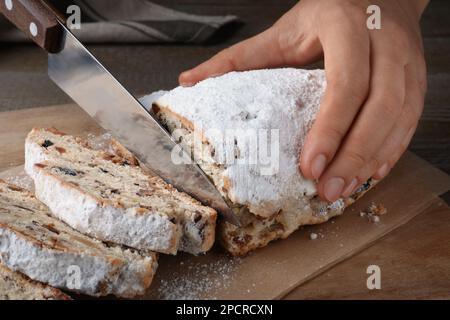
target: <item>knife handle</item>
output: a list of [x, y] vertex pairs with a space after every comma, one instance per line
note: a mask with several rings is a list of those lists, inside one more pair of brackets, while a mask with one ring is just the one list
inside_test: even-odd
[[49, 53], [56, 53], [60, 51], [62, 46], [61, 42], [63, 31], [63, 29], [58, 21], [56, 12], [55, 12], [48, 6], [39, 0], [0, 0], [0, 11], [3, 15], [26, 35], [38, 45]]

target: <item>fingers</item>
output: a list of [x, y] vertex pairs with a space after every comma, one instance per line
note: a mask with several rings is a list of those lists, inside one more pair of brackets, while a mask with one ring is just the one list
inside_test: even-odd
[[377, 180], [384, 179], [406, 150], [412, 138], [417, 127], [417, 124], [423, 109], [425, 91], [420, 79], [425, 76], [422, 72], [418, 76], [417, 64], [410, 64], [405, 67], [405, 101], [400, 115], [394, 126], [386, 139], [373, 159], [368, 162], [358, 174], [355, 179], [356, 183], [347, 187], [342, 194], [342, 197], [347, 197], [351, 195], [359, 185], [365, 182], [368, 178], [372, 177]]
[[220, 52], [207, 61], [192, 69], [184, 72], [179, 77], [179, 83], [184, 86], [192, 85], [208, 77], [221, 75], [231, 71], [238, 71], [279, 66], [284, 64], [284, 58], [279, 48], [276, 29], [272, 27], [260, 34], [237, 44]]
[[[398, 121], [395, 125], [384, 144], [376, 156], [376, 159], [368, 163], [359, 175], [359, 179], [362, 183], [372, 176], [375, 179], [379, 180], [383, 179], [397, 162], [406, 150], [415, 132], [421, 114], [423, 110], [425, 91], [420, 79], [423, 75], [418, 75], [417, 64], [410, 64], [405, 68], [406, 80], [406, 90], [405, 103], [401, 114]], [[381, 167], [376, 166], [382, 163]], [[347, 196], [345, 193], [343, 196]]]
[[331, 27], [322, 31], [321, 40], [325, 57], [325, 66], [327, 81], [327, 88], [318, 114], [314, 124], [307, 137], [300, 158], [300, 168], [304, 176], [310, 179], [318, 179], [326, 168], [327, 164], [331, 162], [365, 99], [369, 90], [370, 70], [370, 46], [368, 34], [354, 31], [350, 24], [345, 23], [339, 28]]
[[[329, 201], [334, 201], [360, 181], [358, 176], [365, 165], [373, 159], [391, 131], [401, 112], [405, 96], [405, 69], [401, 59], [387, 49], [377, 51], [378, 47], [372, 49], [372, 69], [370, 91], [369, 96], [335, 158], [320, 178], [318, 185], [319, 194]], [[381, 167], [383, 163], [375, 163], [376, 167]]]
[[298, 67], [315, 61], [322, 53], [322, 49], [315, 33], [302, 24], [304, 19], [299, 19], [297, 11], [293, 10], [287, 13], [270, 28], [260, 34], [239, 43], [220, 52], [207, 61], [192, 69], [184, 72], [179, 77], [179, 83], [184, 86], [192, 85], [206, 78], [214, 76], [218, 76], [231, 71], [239, 71], [286, 66], [294, 66]]

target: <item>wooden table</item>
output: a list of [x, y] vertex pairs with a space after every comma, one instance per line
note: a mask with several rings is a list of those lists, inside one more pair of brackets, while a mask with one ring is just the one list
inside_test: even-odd
[[[287, 299], [307, 298], [450, 298], [450, 246], [450, 208], [442, 200], [433, 207], [432, 212], [418, 217], [406, 225], [396, 230], [368, 249], [336, 266], [329, 271], [311, 280], [289, 294]], [[98, 45], [90, 47], [100, 58], [134, 94], [139, 95], [159, 89], [169, 89], [175, 86], [178, 73], [207, 58], [222, 48], [259, 32], [271, 25], [281, 15], [297, 1], [265, 0], [254, 1], [248, 0], [159, 0], [160, 3], [189, 12], [207, 14], [237, 14], [246, 24], [232, 36], [219, 44], [211, 44], [203, 46], [177, 45]], [[422, 23], [427, 61], [429, 89], [424, 113], [410, 149], [444, 171], [450, 173], [450, 68], [450, 25], [447, 20], [450, 15], [450, 2], [446, 0], [433, 0], [424, 15]], [[41, 106], [63, 104], [70, 101], [46, 76], [46, 56], [42, 51], [31, 45], [0, 44], [0, 111], [23, 109]], [[378, 264], [383, 270], [383, 288], [379, 291], [368, 291], [365, 285], [366, 267], [370, 264]], [[19, 164], [24, 160], [20, 154], [7, 154], [0, 149], [0, 170]], [[16, 123], [21, 126], [21, 120], [19, 115]]]

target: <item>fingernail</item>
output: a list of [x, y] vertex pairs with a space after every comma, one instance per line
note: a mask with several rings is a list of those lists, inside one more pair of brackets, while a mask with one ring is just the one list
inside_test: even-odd
[[314, 178], [315, 179], [319, 179], [323, 172], [326, 166], [327, 162], [325, 155], [321, 154], [320, 154], [316, 156], [312, 162], [311, 167], [311, 172]]
[[353, 190], [357, 187], [358, 181], [356, 178], [354, 178], [344, 191], [342, 194], [343, 197], [349, 197], [353, 192]]
[[376, 173], [376, 177], [379, 179], [383, 179], [389, 172], [389, 166], [387, 162], [380, 167]]
[[408, 146], [411, 140], [414, 135], [415, 131], [415, 128], [413, 127], [411, 128], [410, 128], [403, 142], [405, 146]]
[[185, 71], [181, 73], [179, 77], [180, 81], [180, 85], [184, 87], [191, 86], [193, 85], [193, 83], [188, 81], [182, 80], [190, 77], [191, 73], [190, 71]]
[[344, 179], [339, 177], [333, 177], [326, 182], [324, 188], [324, 195], [327, 200], [331, 202], [335, 201], [341, 196], [345, 183]]

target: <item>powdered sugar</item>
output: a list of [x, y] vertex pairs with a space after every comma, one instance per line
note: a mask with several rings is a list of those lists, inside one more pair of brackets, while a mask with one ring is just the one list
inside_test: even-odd
[[106, 133], [99, 135], [97, 135], [90, 133], [87, 136], [87, 141], [90, 147], [91, 147], [96, 150], [102, 150], [110, 152], [110, 146], [112, 138], [112, 136], [110, 133]]
[[[207, 79], [190, 88], [177, 87], [155, 101], [159, 106], [168, 108], [173, 112], [182, 116], [195, 125], [201, 124], [204, 135], [214, 147], [219, 148], [221, 141], [210, 129], [222, 132], [232, 129], [279, 130], [278, 173], [270, 175], [261, 175], [262, 163], [256, 165], [243, 163], [227, 164], [222, 176], [230, 181], [230, 187], [226, 195], [235, 203], [247, 205], [254, 214], [267, 217], [282, 209], [289, 208], [293, 211], [299, 212], [308, 205], [307, 198], [315, 194], [316, 190], [314, 183], [303, 178], [298, 169], [298, 154], [302, 147], [307, 133], [311, 126], [319, 107], [321, 98], [325, 89], [325, 78], [323, 70], [310, 71], [288, 68], [283, 69], [259, 70], [244, 72], [232, 72], [217, 78]], [[234, 137], [238, 148], [246, 143], [247, 136], [245, 132]], [[239, 157], [246, 157], [245, 150]]]
[[232, 280], [234, 271], [241, 262], [241, 258], [231, 258], [227, 256], [220, 256], [217, 260], [207, 263], [200, 263], [193, 260], [184, 261], [180, 262], [182, 272], [178, 273], [174, 272], [168, 280], [161, 280], [158, 290], [158, 298], [170, 300], [188, 300], [211, 299], [217, 299], [214, 295], [215, 291], [226, 289]]
[[22, 188], [26, 190], [32, 191], [34, 187], [33, 180], [28, 176], [24, 170], [19, 171], [21, 172], [15, 172], [14, 175], [5, 177], [5, 179], [4, 179], [6, 182]]

